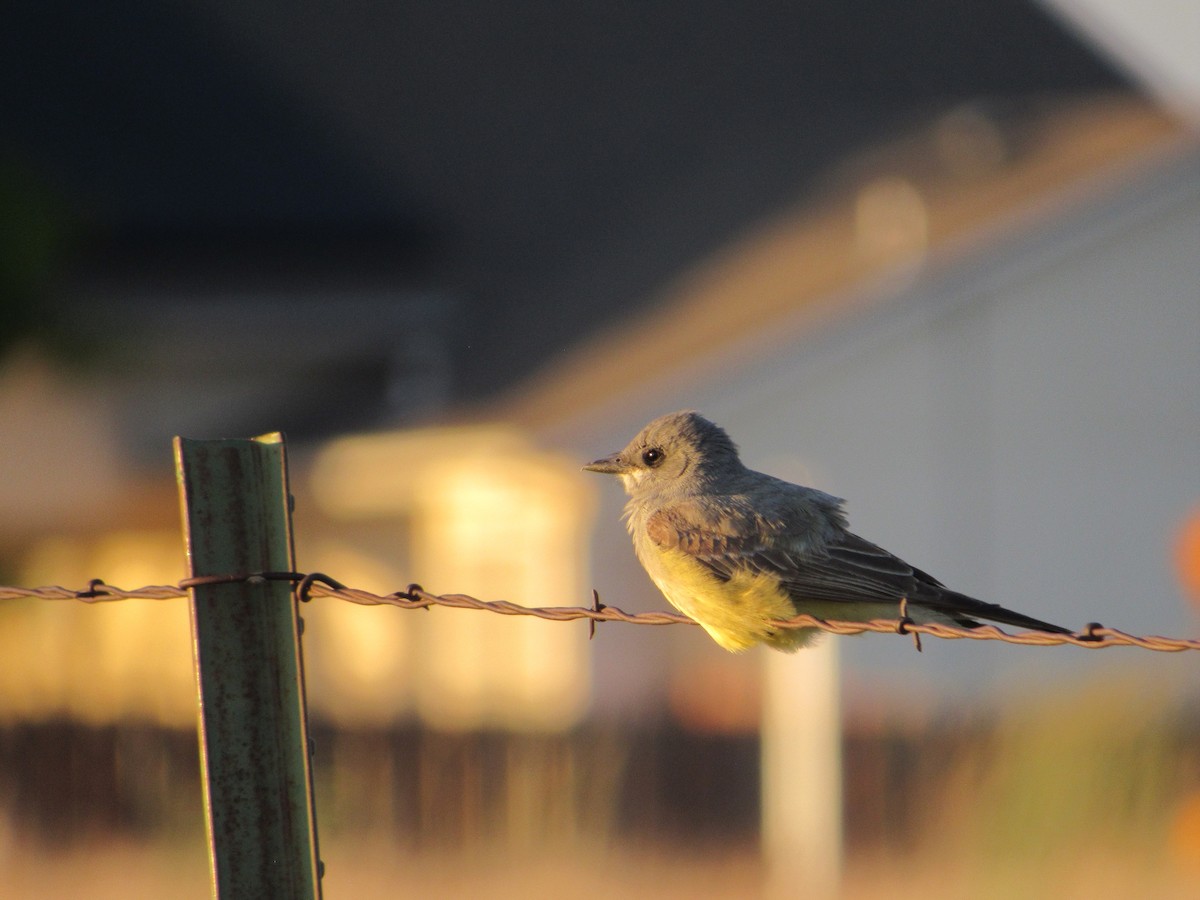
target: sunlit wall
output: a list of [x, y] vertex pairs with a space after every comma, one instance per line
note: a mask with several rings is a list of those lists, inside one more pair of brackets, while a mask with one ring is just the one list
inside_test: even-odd
[[[528, 606], [585, 604], [586, 539], [594, 506], [589, 486], [574, 463], [538, 449], [515, 432], [488, 428], [461, 428], [354, 437], [336, 441], [320, 454], [313, 469], [312, 485], [317, 504], [333, 523], [328, 532], [367, 522], [376, 533], [373, 551], [350, 551], [332, 540], [301, 548], [309, 565], [330, 570], [340, 581], [394, 592], [417, 580], [428, 590], [507, 600]], [[588, 706], [589, 660], [585, 626], [442, 608], [421, 614], [324, 602], [305, 612], [312, 624], [308, 646], [314, 678], [311, 694], [314, 711], [337, 722], [383, 723], [410, 708], [432, 727], [455, 729], [492, 727], [525, 730], [563, 729], [577, 722]]]

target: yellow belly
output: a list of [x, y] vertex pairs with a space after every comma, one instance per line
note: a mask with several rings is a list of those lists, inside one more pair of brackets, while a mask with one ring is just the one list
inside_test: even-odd
[[642, 561], [650, 577], [673, 606], [699, 623], [721, 647], [733, 651], [741, 651], [761, 642], [789, 652], [805, 645], [818, 631], [810, 628], [789, 629], [772, 626], [771, 620], [792, 618], [797, 613], [791, 601], [779, 588], [777, 580], [768, 574], [737, 573], [727, 582], [718, 581], [703, 565], [681, 551], [655, 549], [644, 555]]

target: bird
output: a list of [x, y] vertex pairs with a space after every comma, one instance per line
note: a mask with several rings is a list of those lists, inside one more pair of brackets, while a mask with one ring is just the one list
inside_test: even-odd
[[740, 460], [738, 449], [725, 430], [691, 409], [660, 416], [645, 426], [624, 449], [583, 466], [587, 471], [618, 476], [629, 498], [623, 514], [639, 562], [672, 606], [698, 622], [720, 647], [738, 652], [760, 644], [791, 653], [809, 644], [820, 629], [779, 627], [775, 622], [804, 614], [827, 620], [862, 621], [899, 616], [918, 624], [939, 623], [974, 629], [991, 622], [1052, 633], [1072, 633], [1067, 629], [952, 590], [930, 575], [850, 531], [842, 498], [749, 469]]

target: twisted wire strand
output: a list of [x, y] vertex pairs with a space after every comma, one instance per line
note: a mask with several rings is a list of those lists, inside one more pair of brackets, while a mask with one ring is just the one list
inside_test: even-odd
[[[680, 613], [662, 612], [631, 613], [600, 602], [595, 592], [593, 606], [532, 607], [509, 601], [487, 601], [463, 594], [434, 594], [413, 583], [404, 590], [382, 595], [345, 585], [320, 573], [271, 572], [212, 576], [185, 579], [177, 585], [155, 585], [124, 589], [93, 578], [82, 591], [56, 586], [29, 588], [0, 585], [0, 601], [27, 598], [47, 600], [70, 600], [93, 603], [133, 600], [167, 600], [188, 597], [188, 590], [221, 583], [291, 581], [300, 600], [324, 597], [368, 606], [385, 605], [408, 609], [429, 609], [436, 607], [479, 610], [507, 616], [530, 616], [551, 621], [588, 620], [594, 630], [595, 623], [616, 621], [637, 625], [696, 625], [695, 621]], [[816, 628], [833, 634], [852, 635], [868, 632], [931, 636], [945, 639], [992, 640], [1031, 646], [1071, 645], [1093, 650], [1124, 645], [1159, 652], [1200, 651], [1200, 640], [1153, 635], [1139, 636], [1091, 622], [1073, 635], [1030, 630], [1010, 633], [992, 625], [967, 628], [937, 623], [916, 624], [901, 610], [900, 618], [865, 621], [826, 620], [805, 614], [771, 623], [780, 628]]]

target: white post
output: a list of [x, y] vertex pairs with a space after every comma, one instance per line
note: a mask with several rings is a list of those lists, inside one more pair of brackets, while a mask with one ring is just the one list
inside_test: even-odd
[[842, 805], [841, 732], [837, 638], [826, 634], [814, 646], [790, 655], [774, 652], [765, 653], [764, 692], [762, 731], [762, 847], [767, 870], [767, 897], [831, 898], [838, 893], [842, 864]]

